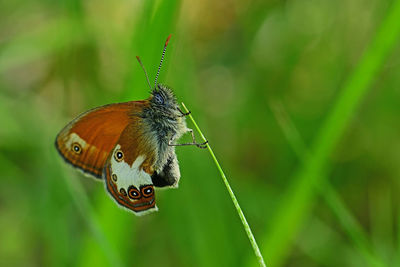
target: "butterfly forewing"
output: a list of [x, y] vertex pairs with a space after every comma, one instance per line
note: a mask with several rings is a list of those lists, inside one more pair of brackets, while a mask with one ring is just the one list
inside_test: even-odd
[[106, 160], [119, 139], [124, 129], [133, 121], [137, 120], [137, 113], [146, 105], [145, 101], [131, 101], [131, 102], [112, 104], [90, 110], [80, 115], [66, 126], [58, 135], [56, 139], [56, 147], [64, 159], [75, 167], [80, 169], [86, 173], [98, 178], [102, 178], [102, 173]]

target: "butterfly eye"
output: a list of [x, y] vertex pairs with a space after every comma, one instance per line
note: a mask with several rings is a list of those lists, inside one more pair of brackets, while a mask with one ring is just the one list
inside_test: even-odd
[[81, 154], [82, 150], [81, 145], [78, 143], [73, 143], [71, 148], [73, 152], [77, 154]]
[[117, 150], [114, 155], [116, 161], [120, 162], [122, 161], [124, 156], [122, 151], [121, 150]]
[[154, 101], [158, 104], [162, 104], [160, 105], [164, 104], [164, 99], [159, 93], [155, 93], [154, 96]]
[[141, 189], [143, 196], [148, 197], [152, 195], [153, 195], [153, 193], [154, 191], [152, 186], [151, 185], [147, 185], [149, 186], [146, 186]]
[[128, 196], [132, 199], [137, 199], [141, 198], [140, 193], [134, 186], [130, 186], [128, 189]]

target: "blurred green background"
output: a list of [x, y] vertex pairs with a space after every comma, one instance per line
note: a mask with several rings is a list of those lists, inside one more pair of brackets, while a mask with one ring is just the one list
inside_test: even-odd
[[263, 253], [267, 266], [400, 266], [400, 137], [400, 47], [398, 41], [400, 18], [400, 1], [380, 0], [209, 1], [150, 0], [142, 1], [63, 0], [53, 1], [0, 0], [0, 226], [0, 266], [257, 266], [257, 261], [218, 172], [207, 151], [189, 147], [177, 148], [182, 176], [179, 189], [157, 191], [159, 212], [140, 218], [119, 208], [106, 194], [102, 183], [85, 177], [65, 164], [54, 149], [55, 136], [62, 127], [80, 113], [90, 108], [110, 103], [148, 98], [148, 90], [142, 70], [134, 57], [139, 54], [153, 81], [166, 36], [173, 34], [159, 81], [172, 86], [179, 100], [185, 102], [208, 139], [229, 179]]

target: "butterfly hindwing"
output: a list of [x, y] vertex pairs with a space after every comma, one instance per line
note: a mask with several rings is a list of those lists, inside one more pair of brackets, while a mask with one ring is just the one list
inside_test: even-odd
[[106, 161], [124, 129], [135, 120], [135, 113], [142, 109], [145, 104], [145, 101], [131, 101], [131, 102], [112, 104], [96, 108], [83, 113], [67, 125], [57, 136], [55, 145], [57, 149], [66, 162], [97, 178], [101, 178], [103, 169]]
[[116, 202], [123, 207], [135, 212], [136, 215], [142, 215], [149, 212], [157, 210], [155, 199], [154, 187], [151, 176], [154, 172], [153, 167], [155, 159], [155, 144], [148, 141], [144, 141], [143, 133], [139, 125], [133, 123], [128, 125], [122, 132], [120, 137], [108, 158], [103, 172], [106, 188], [109, 193]]

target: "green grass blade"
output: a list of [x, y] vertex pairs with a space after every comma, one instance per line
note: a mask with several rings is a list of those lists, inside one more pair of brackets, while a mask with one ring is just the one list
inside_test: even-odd
[[[79, 211], [82, 215], [86, 222], [91, 232], [101, 249], [104, 255], [108, 262], [111, 266], [124, 266], [121, 261], [121, 257], [111, 245], [110, 241], [106, 237], [104, 232], [100, 225], [100, 222], [97, 218], [93, 209], [89, 203], [89, 201], [85, 191], [82, 186], [81, 182], [78, 179], [81, 177], [64, 177], [67, 184], [72, 197]], [[96, 252], [99, 253], [99, 251]]]
[[327, 165], [329, 156], [338, 142], [346, 127], [351, 119], [363, 96], [372, 82], [383, 63], [386, 57], [396, 43], [400, 32], [400, 1], [394, 1], [377, 34], [365, 53], [359, 64], [338, 97], [337, 101], [318, 134], [312, 148], [312, 155], [305, 166], [295, 175], [294, 181], [283, 198], [280, 206], [272, 222], [270, 230], [266, 234], [263, 239], [263, 251], [270, 256], [270, 261], [273, 266], [278, 266], [282, 264], [287, 256], [290, 248], [290, 243], [298, 231], [311, 208], [315, 193], [314, 186], [319, 183]]
[[[372, 246], [370, 243], [364, 230], [341, 199], [339, 195], [325, 177], [322, 177], [320, 186], [319, 187], [319, 193], [331, 209], [336, 216], [339, 222], [350, 238], [359, 252], [371, 266], [384, 266], [383, 261], [376, 256], [376, 252], [372, 250]], [[279, 125], [280, 125], [285, 136], [295, 153], [302, 162], [304, 164], [306, 164], [310, 155], [309, 151], [308, 151], [304, 142], [295, 126], [281, 103], [277, 101], [271, 101], [270, 105], [277, 120]]]
[[398, 211], [397, 222], [397, 247], [396, 249], [397, 253], [397, 257], [395, 259], [395, 263], [396, 261], [397, 265], [400, 265], [400, 207], [396, 210]]
[[358, 249], [359, 253], [363, 256], [366, 262], [371, 266], [385, 266], [384, 261], [376, 256], [377, 253], [372, 250], [372, 247], [365, 233], [365, 232], [345, 205], [329, 182], [326, 182], [321, 184], [320, 190], [321, 194], [326, 202], [330, 208], [334, 213], [339, 221], [341, 225], [347, 233], [350, 238]]

